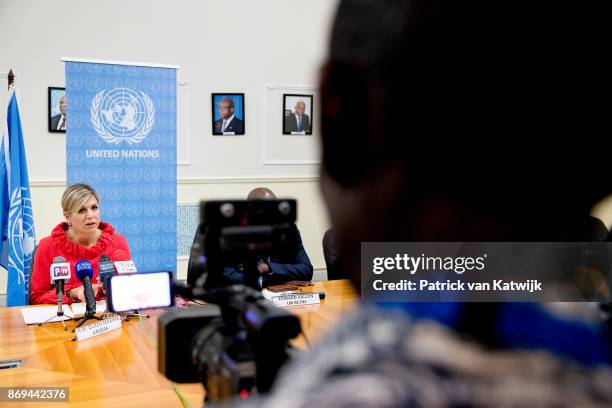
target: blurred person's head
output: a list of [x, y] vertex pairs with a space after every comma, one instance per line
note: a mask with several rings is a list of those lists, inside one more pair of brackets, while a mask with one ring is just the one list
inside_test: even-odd
[[322, 109], [322, 190], [338, 240], [340, 255], [358, 284], [360, 241], [574, 241], [593, 205], [612, 191], [607, 157], [600, 155], [603, 107], [593, 93], [605, 77], [600, 64], [603, 34], [592, 32], [604, 28], [595, 22], [596, 11], [581, 12], [576, 5], [566, 8], [558, 2], [544, 8], [531, 3], [383, 0], [342, 0], [332, 29], [331, 42], [321, 81]]
[[259, 200], [276, 199], [276, 195], [269, 189], [264, 187], [259, 187], [252, 190], [248, 193], [247, 198], [249, 200]]

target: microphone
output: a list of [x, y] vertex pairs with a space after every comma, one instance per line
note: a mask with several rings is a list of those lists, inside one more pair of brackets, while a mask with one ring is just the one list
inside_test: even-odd
[[50, 271], [51, 281], [55, 286], [57, 298], [58, 303], [62, 303], [64, 294], [64, 286], [66, 281], [70, 280], [71, 276], [70, 269], [70, 264], [66, 262], [65, 258], [61, 256], [58, 256], [53, 259], [53, 262], [50, 267]]
[[76, 263], [76, 273], [79, 280], [83, 282], [85, 299], [86, 299], [86, 310], [85, 317], [90, 317], [95, 315], [96, 309], [96, 305], [95, 296], [93, 292], [93, 288], [91, 282], [92, 277], [93, 279], [93, 269], [91, 263], [87, 260], [81, 260]]
[[120, 249], [113, 251], [112, 259], [114, 260], [114, 265], [116, 269], [117, 274], [136, 273], [137, 271], [136, 267], [133, 261], [131, 260], [126, 252]]
[[106, 254], [101, 254], [98, 266], [99, 272], [99, 277], [103, 284], [104, 293], [107, 294], [108, 284], [108, 279], [115, 274], [116, 274], [116, 270], [114, 265], [110, 257]]

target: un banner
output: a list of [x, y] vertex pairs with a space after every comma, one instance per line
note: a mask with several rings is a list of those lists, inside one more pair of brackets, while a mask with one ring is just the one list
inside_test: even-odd
[[101, 196], [102, 220], [110, 223], [127, 238], [134, 261], [139, 271], [176, 270], [176, 68], [66, 61], [67, 141], [67, 180], [69, 184], [80, 182], [92, 185]]

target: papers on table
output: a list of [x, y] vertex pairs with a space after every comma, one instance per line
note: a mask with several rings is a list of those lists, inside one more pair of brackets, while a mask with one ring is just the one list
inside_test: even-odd
[[[68, 320], [81, 317], [85, 314], [86, 307], [86, 303], [74, 303], [71, 305], [62, 305], [64, 314], [63, 318], [57, 315], [58, 307], [53, 305], [44, 305], [32, 307], [22, 308], [21, 311], [25, 324], [37, 324], [45, 322], [59, 322], [62, 320]], [[104, 313], [106, 310], [106, 301], [100, 301], [96, 303], [96, 313]]]
[[[21, 311], [25, 324], [37, 324], [45, 322], [60, 322], [63, 318], [57, 315], [58, 306], [42, 306], [22, 308]], [[70, 320], [73, 315], [69, 305], [63, 305], [63, 311], [64, 313], [63, 320]]]
[[[82, 317], [85, 313], [86, 308], [86, 304], [84, 303], [74, 303], [70, 306], [72, 306], [72, 311], [75, 317]], [[96, 302], [96, 313], [104, 313], [106, 310], [106, 301], [100, 301]]]

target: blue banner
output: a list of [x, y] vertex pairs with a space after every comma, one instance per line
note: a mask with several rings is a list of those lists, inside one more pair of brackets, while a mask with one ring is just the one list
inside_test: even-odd
[[167, 270], [176, 272], [176, 68], [166, 68], [78, 62], [66, 62], [67, 145], [67, 184], [79, 182], [90, 184], [101, 196], [101, 218], [112, 225], [127, 238], [133, 259], [140, 272]]
[[0, 142], [0, 230], [2, 242], [2, 248], [0, 252], [0, 264], [8, 271], [7, 294], [6, 306], [20, 306], [28, 304], [28, 290], [29, 276], [35, 242], [34, 224], [25, 151], [19, 110], [16, 96], [13, 88], [9, 91], [6, 121]]

